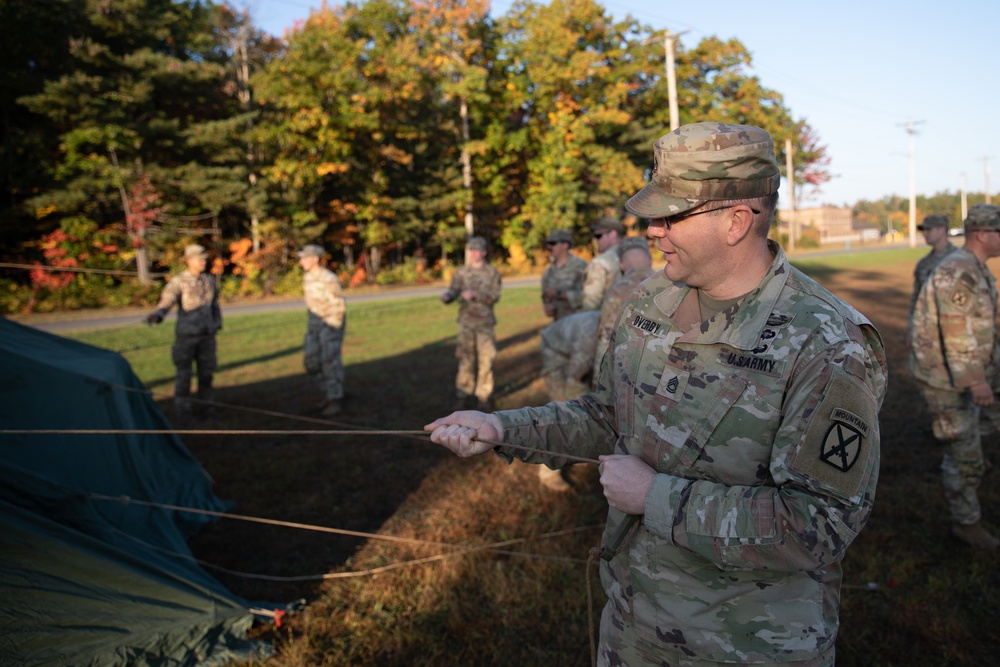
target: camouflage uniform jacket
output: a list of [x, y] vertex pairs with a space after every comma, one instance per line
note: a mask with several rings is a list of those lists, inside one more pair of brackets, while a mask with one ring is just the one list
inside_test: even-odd
[[[498, 453], [561, 467], [560, 451], [590, 458], [613, 453], [636, 455], [656, 470], [640, 525], [610, 562], [602, 565], [601, 579], [610, 601], [642, 637], [660, 646], [667, 663], [695, 660], [742, 663], [796, 661], [831, 655], [837, 633], [842, 556], [869, 518], [880, 464], [878, 411], [886, 388], [886, 363], [880, 336], [864, 316], [791, 267], [780, 248], [772, 243], [773, 265], [756, 289], [712, 319], [682, 333], [670, 320], [690, 288], [658, 273], [635, 288], [620, 317], [595, 392], [565, 403], [496, 413], [504, 425], [504, 441], [549, 449], [548, 456], [500, 447]], [[604, 540], [616, 532], [626, 515], [610, 508]]]
[[611, 285], [602, 303], [598, 327], [595, 354], [595, 364], [594, 373], [595, 379], [599, 373], [599, 366], [610, 340], [622, 308], [626, 300], [636, 286], [655, 272], [652, 268], [641, 267], [643, 268], [633, 269], [626, 273]]
[[620, 263], [617, 245], [596, 256], [588, 265], [585, 278], [581, 307], [582, 310], [599, 310], [608, 289], [621, 275]]
[[[481, 267], [463, 266], [454, 273], [450, 286], [446, 293], [448, 303], [458, 298], [460, 303], [457, 321], [461, 325], [477, 328], [493, 327], [496, 323], [493, 306], [501, 298], [501, 276], [498, 270], [486, 263]], [[474, 290], [477, 294], [471, 302], [461, 297], [461, 291]]]
[[567, 359], [566, 374], [574, 379], [580, 380], [591, 371], [597, 340], [597, 328], [599, 314], [595, 311], [582, 311], [553, 322], [544, 328], [541, 335], [543, 349], [547, 348], [556, 352]]
[[998, 357], [995, 324], [997, 301], [997, 287], [990, 269], [970, 252], [961, 247], [937, 264], [921, 289], [910, 321], [911, 344], [909, 368], [916, 378], [931, 387], [961, 391], [974, 385], [986, 382]]
[[155, 311], [162, 319], [173, 306], [177, 304], [178, 312], [175, 333], [179, 336], [213, 335], [222, 328], [222, 318], [218, 300], [218, 292], [214, 276], [204, 271], [196, 276], [186, 269], [170, 280], [163, 290]]
[[910, 311], [912, 316], [920, 290], [939, 261], [950, 254], [958, 248], [949, 242], [940, 253], [932, 251], [918, 261], [914, 271], [914, 287], [911, 298]]
[[303, 279], [305, 303], [309, 311], [332, 328], [338, 329], [343, 325], [346, 309], [346, 304], [339, 279], [331, 270], [323, 267], [316, 267], [316, 269], [306, 272]]
[[559, 267], [551, 262], [544, 271], [541, 282], [541, 286], [543, 294], [548, 288], [558, 292], [558, 298], [551, 302], [555, 309], [555, 319], [560, 319], [579, 310], [582, 302], [582, 291], [588, 265], [586, 261], [574, 255], [570, 254], [563, 266]]

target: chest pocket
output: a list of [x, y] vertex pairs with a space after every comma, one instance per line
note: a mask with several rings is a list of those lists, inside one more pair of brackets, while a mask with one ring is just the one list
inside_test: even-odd
[[[642, 440], [643, 446], [642, 458], [657, 470], [677, 474], [694, 467], [710, 438], [722, 421], [748, 390], [749, 383], [743, 376], [733, 374], [708, 386], [681, 373], [679, 382], [681, 386], [671, 391], [669, 385], [677, 376], [675, 372], [665, 371], [653, 397]], [[748, 393], [755, 394], [751, 388]]]

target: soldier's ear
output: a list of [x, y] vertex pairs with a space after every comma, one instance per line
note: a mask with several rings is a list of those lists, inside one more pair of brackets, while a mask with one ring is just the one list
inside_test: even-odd
[[753, 210], [750, 207], [743, 204], [738, 204], [727, 210], [726, 213], [728, 220], [728, 224], [727, 239], [730, 245], [735, 245], [740, 242], [750, 234], [753, 228], [755, 217]]

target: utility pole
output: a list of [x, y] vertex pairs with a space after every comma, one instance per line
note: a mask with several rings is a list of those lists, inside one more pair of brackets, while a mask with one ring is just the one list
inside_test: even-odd
[[964, 221], [967, 217], [968, 213], [967, 208], [967, 204], [966, 181], [965, 183], [966, 176], [964, 172], [961, 175], [961, 221], [965, 222]]
[[[665, 71], [668, 88], [668, 99], [670, 123], [670, 130], [673, 131], [679, 127], [679, 112], [678, 107], [674, 57], [675, 39], [690, 31], [673, 34], [669, 30], [665, 30], [663, 37], [664, 48], [665, 52]], [[644, 45], [655, 42], [659, 39], [655, 36], [652, 36], [643, 42]]]
[[917, 243], [916, 238], [916, 197], [915, 142], [914, 138], [916, 134], [914, 126], [925, 121], [908, 121], [905, 125], [909, 138], [909, 235], [910, 247], [916, 247]]
[[981, 159], [983, 160], [984, 164], [985, 192], [985, 203], [991, 204], [990, 184], [989, 180], [990, 178], [989, 157], [984, 155]]
[[786, 138], [785, 142], [786, 162], [786, 177], [789, 190], [789, 253], [793, 253], [795, 249], [796, 223], [795, 216], [795, 182], [793, 166], [793, 148], [791, 138]]

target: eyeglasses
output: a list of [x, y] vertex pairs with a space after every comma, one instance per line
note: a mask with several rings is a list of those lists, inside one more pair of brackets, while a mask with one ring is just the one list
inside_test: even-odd
[[600, 239], [608, 233], [606, 232], [595, 232], [593, 235], [595, 239]]
[[[683, 220], [703, 214], [713, 212], [729, 209], [735, 206], [724, 206], [711, 209], [700, 210], [695, 212], [685, 213], [675, 216], [660, 218], [664, 223], [667, 230], [670, 230], [673, 225]], [[755, 215], [759, 215], [760, 211], [751, 207], [750, 209]]]
[[545, 244], [546, 245], [550, 247], [552, 247], [558, 244], [560, 242], [552, 241], [546, 241]]

